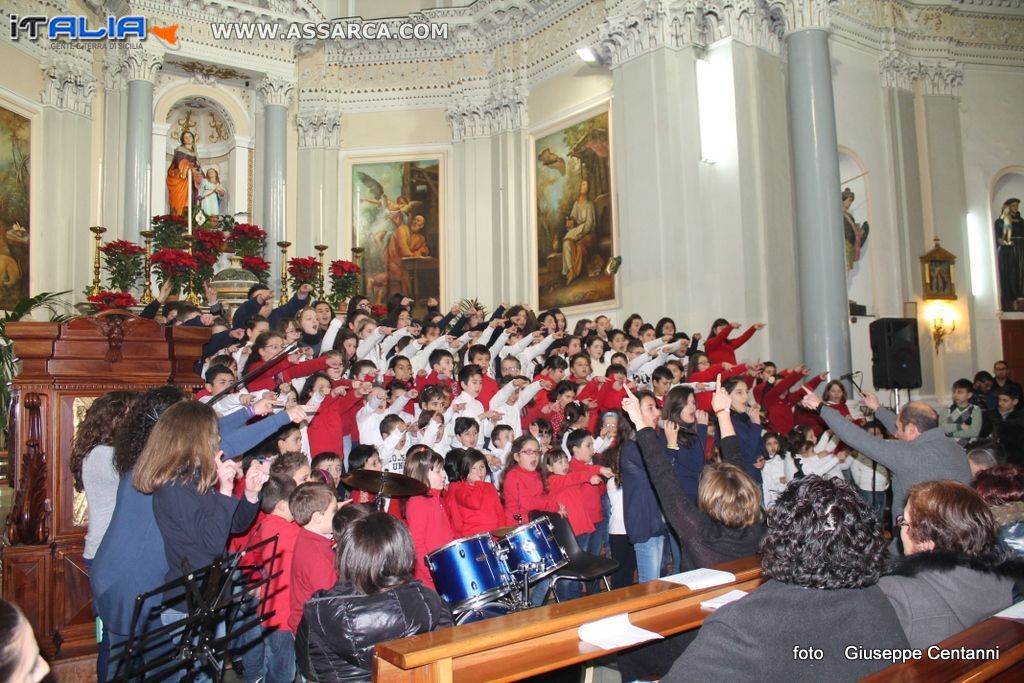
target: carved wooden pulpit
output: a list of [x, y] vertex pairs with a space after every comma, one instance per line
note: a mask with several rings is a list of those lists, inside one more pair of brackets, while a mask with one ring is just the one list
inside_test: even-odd
[[94, 653], [96, 646], [96, 633], [88, 575], [82, 556], [88, 517], [84, 494], [75, 491], [69, 465], [73, 434], [93, 399], [111, 390], [139, 390], [170, 383], [189, 391], [202, 382], [192, 368], [210, 334], [208, 327], [164, 327], [152, 320], [139, 318], [126, 311], [110, 311], [90, 317], [75, 318], [66, 323], [8, 322], [6, 332], [13, 341], [15, 354], [22, 362], [22, 371], [13, 381], [9, 441], [12, 484], [16, 487], [14, 506], [6, 522], [1, 550], [3, 598], [18, 603], [33, 626], [41, 649], [51, 659]]

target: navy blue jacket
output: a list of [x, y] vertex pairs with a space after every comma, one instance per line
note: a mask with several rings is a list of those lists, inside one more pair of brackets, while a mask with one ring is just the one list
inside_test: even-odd
[[[743, 469], [760, 486], [762, 482], [761, 470], [757, 469], [754, 464], [761, 455], [761, 436], [763, 429], [762, 425], [753, 423], [747, 414], [731, 410], [731, 416], [743, 461]], [[716, 433], [716, 444], [721, 448], [721, 437]]]
[[[153, 512], [153, 497], [136, 490], [132, 484], [133, 471], [129, 471], [119, 483], [113, 516], [91, 566], [89, 575], [93, 596], [94, 608], [110, 631], [122, 635], [128, 635], [136, 596], [155, 589], [164, 583], [168, 568], [163, 539]], [[158, 594], [152, 598], [144, 609], [148, 610], [159, 605], [161, 598]]]
[[662, 518], [659, 503], [636, 441], [630, 440], [623, 443], [620, 448], [620, 465], [622, 480], [624, 515], [625, 526], [630, 544], [643, 543], [652, 537], [665, 534], [666, 528]]
[[[672, 459], [673, 469], [684, 492], [691, 502], [697, 504], [697, 494], [700, 477], [705, 465], [705, 449], [708, 431], [707, 425], [696, 425], [696, 435], [680, 433], [679, 450], [667, 450], [668, 454]], [[689, 436], [689, 445], [684, 444], [685, 436]], [[662, 435], [662, 444], [667, 443]]]

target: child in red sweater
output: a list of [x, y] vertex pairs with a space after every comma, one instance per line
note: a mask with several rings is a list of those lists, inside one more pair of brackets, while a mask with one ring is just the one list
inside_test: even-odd
[[339, 506], [335, 492], [325, 484], [310, 482], [297, 487], [289, 498], [289, 508], [295, 523], [301, 526], [295, 545], [291, 568], [291, 589], [288, 627], [293, 633], [301, 620], [303, 607], [315, 591], [332, 587], [337, 582], [333, 535], [333, 517]]
[[748, 341], [756, 331], [764, 328], [765, 324], [759, 323], [751, 326], [741, 335], [732, 339], [728, 337], [732, 330], [740, 327], [739, 323], [731, 323], [724, 319], [720, 318], [713, 323], [710, 336], [705, 343], [705, 351], [713, 363], [729, 363], [734, 365], [738, 362], [734, 351]]
[[[352, 449], [349, 455], [348, 474], [361, 470], [381, 471], [382, 463], [377, 448], [370, 445], [362, 444]], [[362, 504], [373, 503], [376, 498], [375, 494], [352, 488], [350, 492], [350, 498], [353, 503]]]
[[[259, 543], [277, 536], [276, 554], [272, 565], [269, 557], [247, 558], [245, 564], [259, 564], [276, 574], [265, 587], [265, 609], [273, 614], [261, 625], [263, 637], [242, 656], [246, 672], [251, 672], [254, 680], [261, 676], [263, 680], [277, 682], [294, 680], [295, 675], [294, 632], [288, 625], [291, 603], [292, 566], [295, 546], [301, 529], [293, 520], [288, 500], [296, 488], [294, 480], [288, 476], [278, 475], [270, 478], [261, 491], [260, 507], [263, 514], [253, 530], [252, 543]], [[273, 545], [268, 543], [264, 548], [268, 556]]]
[[460, 469], [461, 481], [451, 484], [447, 495], [455, 535], [460, 538], [488, 532], [503, 526], [505, 516], [497, 490], [486, 479], [489, 472], [485, 455], [474, 447], [466, 450], [460, 461]]
[[515, 526], [530, 522], [529, 513], [534, 510], [549, 511], [558, 511], [558, 505], [553, 506], [545, 492], [542, 478], [538, 469], [540, 458], [540, 445], [533, 436], [523, 436], [516, 439], [512, 445], [504, 474], [502, 478], [505, 509], [505, 524]]
[[428, 492], [423, 495], [409, 497], [405, 502], [404, 513], [415, 551], [414, 577], [432, 589], [436, 586], [424, 559], [426, 555], [456, 539], [447, 513], [441, 501], [441, 494], [445, 486], [444, 459], [441, 455], [424, 445], [417, 445], [410, 449], [406, 456], [404, 474], [428, 485]]
[[570, 458], [563, 450], [550, 450], [541, 461], [541, 472], [544, 488], [552, 505], [565, 510], [567, 518], [580, 545], [585, 549], [587, 537], [595, 530], [595, 522], [588, 513], [584, 498], [584, 490], [589, 488], [594, 489], [603, 482], [602, 476], [612, 477], [611, 469], [595, 465], [583, 465], [574, 471], [570, 472]]

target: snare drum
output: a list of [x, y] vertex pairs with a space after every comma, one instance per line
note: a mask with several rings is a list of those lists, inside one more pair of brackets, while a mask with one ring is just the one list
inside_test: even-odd
[[555, 539], [552, 525], [548, 520], [542, 518], [516, 528], [498, 542], [507, 554], [505, 560], [509, 572], [516, 572], [521, 565], [532, 565], [535, 567], [527, 571], [528, 578], [531, 583], [544, 577], [567, 564], [566, 554]]
[[454, 611], [464, 611], [510, 593], [514, 587], [512, 578], [499, 556], [498, 549], [488, 533], [455, 540], [427, 555], [426, 562], [433, 578], [437, 592], [449, 603]]

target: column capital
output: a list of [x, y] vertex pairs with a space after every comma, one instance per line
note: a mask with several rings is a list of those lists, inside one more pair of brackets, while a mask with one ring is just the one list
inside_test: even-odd
[[927, 95], [957, 95], [964, 79], [964, 68], [962, 63], [954, 61], [917, 60], [907, 56], [897, 50], [893, 49], [884, 53], [879, 60], [879, 68], [883, 86], [909, 91], [913, 90], [914, 81], [921, 81], [923, 93]]
[[769, 13], [783, 20], [786, 34], [802, 30], [816, 28], [830, 30], [832, 8], [839, 0], [768, 0], [767, 5]]
[[638, 56], [662, 47], [679, 49], [688, 45], [704, 45], [708, 40], [707, 8], [702, 3], [691, 0], [633, 0], [620, 5], [621, 11], [607, 19], [599, 28], [597, 44], [594, 48], [602, 63], [610, 68], [614, 68]]
[[299, 140], [299, 148], [335, 148], [340, 147], [341, 140], [340, 135], [340, 116], [331, 114], [322, 110], [317, 111], [312, 110], [299, 113], [296, 117], [296, 124]]
[[128, 81], [141, 80], [155, 84], [157, 76], [163, 65], [163, 56], [147, 50], [141, 47], [137, 47], [130, 49], [124, 49], [120, 66], [121, 75]]
[[466, 101], [453, 104], [448, 108], [446, 117], [452, 129], [453, 141], [458, 142], [471, 138], [486, 137], [500, 133], [524, 128], [527, 121], [526, 98], [518, 92], [505, 97], [490, 97], [483, 101], [474, 103]]
[[279, 77], [271, 76], [267, 76], [260, 81], [257, 86], [260, 95], [265, 106], [274, 105], [289, 107], [295, 90], [295, 81]]
[[90, 72], [66, 58], [58, 56], [48, 58], [42, 65], [44, 86], [40, 93], [40, 97], [42, 104], [64, 110], [90, 116], [92, 99], [96, 89], [96, 79]]

